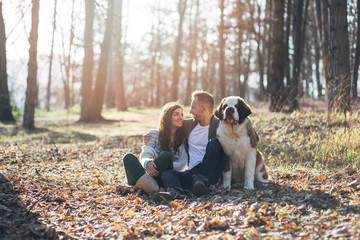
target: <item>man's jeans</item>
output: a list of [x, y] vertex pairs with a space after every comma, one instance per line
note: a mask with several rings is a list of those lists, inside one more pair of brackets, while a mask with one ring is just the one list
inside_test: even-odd
[[170, 188], [181, 187], [189, 189], [192, 189], [193, 185], [192, 176], [196, 174], [202, 174], [207, 178], [210, 185], [217, 183], [222, 175], [222, 161], [224, 154], [221, 144], [217, 138], [212, 138], [208, 143], [206, 148], [206, 152], [202, 162], [191, 169], [183, 172], [177, 172], [173, 170], [163, 171], [160, 176], [163, 183], [165, 189]]

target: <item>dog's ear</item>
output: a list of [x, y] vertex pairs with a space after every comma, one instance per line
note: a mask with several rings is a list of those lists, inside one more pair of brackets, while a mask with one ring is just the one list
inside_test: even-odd
[[223, 98], [221, 102], [219, 104], [215, 111], [214, 115], [220, 120], [223, 120], [223, 116], [222, 109], [223, 103], [225, 98]]
[[238, 124], [239, 122], [239, 124], [243, 122], [247, 116], [248, 117], [252, 112], [252, 111], [249, 105], [245, 103], [245, 101], [241, 98], [238, 99], [237, 109], [239, 116]]

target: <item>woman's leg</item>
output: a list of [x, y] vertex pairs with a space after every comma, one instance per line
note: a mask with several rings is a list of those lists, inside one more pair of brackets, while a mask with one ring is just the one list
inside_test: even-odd
[[166, 151], [162, 151], [154, 160], [154, 164], [155, 163], [157, 167], [157, 171], [159, 171], [161, 175], [161, 173], [167, 170], [173, 170], [173, 165], [172, 154]]
[[123, 158], [123, 161], [127, 179], [129, 185], [135, 185], [138, 180], [145, 174], [145, 171], [143, 167], [136, 156], [135, 155], [131, 153], [127, 153]]

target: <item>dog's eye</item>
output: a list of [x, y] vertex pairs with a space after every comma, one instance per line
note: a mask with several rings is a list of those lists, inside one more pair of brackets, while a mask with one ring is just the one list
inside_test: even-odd
[[224, 104], [223, 107], [223, 111], [227, 106], [227, 104]]

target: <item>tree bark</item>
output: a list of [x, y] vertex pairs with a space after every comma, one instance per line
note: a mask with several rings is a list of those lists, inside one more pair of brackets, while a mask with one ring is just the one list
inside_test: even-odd
[[190, 105], [191, 97], [193, 83], [192, 75], [193, 77], [193, 67], [192, 69], [193, 62], [196, 56], [197, 49], [198, 33], [198, 24], [200, 9], [200, 0], [196, 0], [196, 11], [194, 23], [190, 28], [191, 28], [189, 32], [193, 34], [190, 34], [191, 39], [190, 40], [189, 61], [188, 68], [187, 80], [186, 91], [185, 103], [186, 105]]
[[50, 105], [51, 93], [52, 75], [53, 54], [54, 44], [54, 39], [55, 35], [56, 25], [57, 0], [55, 0], [54, 3], [53, 22], [53, 29], [52, 34], [51, 49], [49, 59], [49, 65], [48, 82], [47, 86], [46, 103], [46, 110], [49, 111], [50, 111]]
[[[233, 90], [234, 90], [234, 95], [238, 95], [239, 96], [244, 97], [243, 86], [241, 82], [241, 77], [243, 73], [245, 68], [243, 67], [242, 58], [243, 53], [242, 49], [243, 37], [245, 29], [245, 27], [243, 19], [242, 19], [244, 12], [247, 8], [246, 4], [242, 1], [238, 0], [236, 2], [235, 16], [236, 14], [236, 25], [237, 23], [236, 30], [235, 52], [234, 57], [235, 57], [234, 62], [235, 66], [234, 68], [235, 72], [234, 77], [235, 78]], [[250, 15], [253, 16], [253, 14]], [[255, 33], [255, 28], [254, 31]]]
[[329, 33], [328, 6], [327, 7], [328, 1], [326, 0], [321, 0], [321, 14], [322, 28], [321, 26], [322, 32], [322, 54], [323, 70], [323, 74], [325, 81], [325, 94], [328, 99], [328, 88], [329, 82], [328, 84], [329, 78]]
[[73, 44], [74, 36], [74, 12], [75, 0], [73, 0], [72, 4], [71, 17], [70, 36], [69, 43], [69, 47], [67, 57], [65, 63], [65, 68], [66, 78], [63, 80], [64, 90], [65, 109], [69, 109], [69, 108], [71, 105], [71, 91], [70, 76], [70, 72], [72, 65], [71, 54]]
[[294, 53], [294, 57], [293, 55], [294, 60], [293, 67], [292, 80], [290, 86], [289, 97], [290, 111], [294, 111], [299, 109], [299, 105], [297, 100], [299, 89], [300, 76], [301, 66], [301, 45], [302, 47], [301, 41], [303, 32], [301, 32], [303, 9], [303, 0], [295, 0], [294, 6], [295, 12], [293, 16], [293, 35]]
[[271, 59], [272, 41], [271, 36], [273, 25], [272, 27], [273, 21], [273, 15], [272, 17], [273, 11], [273, 1], [275, 0], [268, 0], [270, 1], [266, 1], [266, 26], [265, 30], [267, 33], [266, 35], [268, 36], [266, 46], [267, 47], [263, 49], [266, 49], [267, 67], [267, 87], [266, 91], [267, 91], [266, 97], [267, 101], [270, 95], [271, 96], [271, 70]]
[[182, 43], [183, 29], [183, 25], [186, 8], [187, 0], [179, 0], [178, 8], [179, 18], [178, 33], [175, 44], [175, 50], [173, 58], [173, 64], [174, 68], [173, 73], [173, 80], [171, 90], [171, 99], [174, 100], [178, 100], [179, 95], [178, 94], [178, 89], [180, 74], [180, 68], [179, 59], [181, 51], [182, 46], [181, 41]]
[[226, 88], [225, 69], [225, 41], [224, 32], [225, 28], [224, 17], [224, 8], [225, 8], [224, 4], [224, 0], [220, 0], [220, 17], [219, 36], [219, 90], [218, 94], [220, 98], [220, 99], [226, 96]]
[[[265, 60], [263, 55], [262, 54], [262, 50], [265, 46], [265, 42], [261, 34], [260, 30], [259, 31], [256, 35], [257, 37], [257, 44], [258, 42], [257, 51], [258, 67], [259, 71], [259, 75], [260, 93], [260, 100], [263, 100], [265, 94], [264, 79], [264, 64]], [[262, 23], [261, 18], [261, 6], [259, 5], [257, 5], [258, 13], [258, 17], [257, 21], [259, 26], [259, 28], [261, 28]]]
[[329, 93], [328, 98], [328, 112], [337, 111], [347, 112], [351, 110], [350, 105], [350, 70], [349, 55], [350, 57], [349, 49], [347, 13], [347, 1], [341, 0], [329, 0], [329, 19], [330, 33], [329, 50], [330, 54], [329, 63], [329, 80], [328, 89]]
[[101, 50], [99, 66], [95, 86], [94, 93], [92, 97], [90, 110], [89, 117], [86, 121], [90, 122], [94, 122], [101, 121], [105, 120], [101, 115], [104, 100], [105, 88], [107, 78], [109, 54], [111, 39], [113, 20], [113, 6], [114, 0], [108, 0], [108, 7], [107, 12], [106, 27], [102, 44], [101, 45]]
[[320, 79], [320, 54], [319, 37], [317, 31], [315, 27], [313, 27], [313, 32], [315, 48], [315, 72], [317, 88], [317, 92], [318, 98], [321, 98], [322, 96], [322, 85]]
[[355, 97], [359, 96], [358, 95], [357, 89], [358, 87], [358, 73], [360, 61], [360, 1], [358, 0], [357, 3], [357, 30], [356, 47], [354, 63], [353, 69], [352, 88], [352, 95]]
[[117, 110], [120, 111], [127, 111], [127, 103], [125, 94], [124, 73], [124, 58], [125, 48], [123, 44], [122, 45], [123, 37], [123, 33], [122, 35], [123, 30], [122, 19], [122, 12], [123, 0], [121, 0], [117, 2], [117, 8], [115, 9], [118, 9], [117, 14], [115, 17], [116, 22], [116, 26], [118, 26], [117, 37], [116, 39], [118, 47], [117, 48], [117, 53], [119, 61], [119, 64], [117, 78], [117, 88], [118, 92], [117, 97], [118, 95], [117, 102]]
[[286, 21], [285, 41], [284, 51], [285, 65], [286, 90], [286, 94], [289, 95], [290, 90], [291, 86], [291, 73], [290, 75], [291, 70], [290, 63], [291, 61], [289, 57], [289, 42], [291, 30], [291, 20], [294, 14], [292, 13], [293, 3], [292, 5], [292, 0], [288, 0], [286, 10], [287, 8]]
[[158, 16], [157, 20], [158, 22], [157, 27], [156, 40], [157, 38], [156, 45], [156, 57], [157, 55], [156, 62], [156, 94], [157, 92], [156, 99], [156, 106], [160, 106], [162, 102], [163, 98], [163, 91], [162, 87], [163, 87], [162, 81], [161, 70], [161, 63], [160, 65], [161, 57], [161, 32], [161, 24], [160, 7], [158, 7], [157, 12]]
[[81, 87], [81, 106], [80, 121], [84, 121], [88, 119], [88, 115], [90, 111], [90, 106], [92, 95], [93, 71], [94, 62], [93, 41], [93, 34], [94, 12], [94, 8], [95, 8], [93, 0], [85, 0], [85, 9], [86, 13], [85, 18], [84, 44], [84, 55], [82, 72]]
[[39, 14], [39, 0], [32, 0], [32, 25], [29, 40], [30, 45], [29, 54], [27, 85], [23, 121], [23, 127], [28, 130], [35, 129], [34, 119], [34, 115], [37, 95], [38, 94], [37, 81], [37, 46], [38, 36]]
[[150, 69], [151, 67], [150, 73], [149, 92], [148, 90], [149, 98], [150, 103], [149, 101], [150, 106], [154, 106], [155, 104], [155, 81], [155, 75], [156, 57], [156, 53], [157, 55], [155, 48], [154, 26], [154, 23], [151, 28], [151, 39], [152, 39], [150, 44], [149, 51], [151, 55], [151, 64]]
[[13, 123], [16, 121], [15, 120], [12, 113], [12, 109], [10, 103], [10, 96], [8, 88], [7, 77], [7, 70], [6, 47], [6, 41], [5, 26], [2, 11], [2, 2], [0, 2], [0, 121], [3, 122]]
[[271, 58], [271, 69], [270, 82], [271, 90], [270, 92], [271, 96], [269, 110], [277, 112], [281, 111], [284, 105], [284, 81], [283, 83], [284, 75], [284, 0], [274, 0], [273, 13], [273, 18], [271, 36], [272, 41]]

